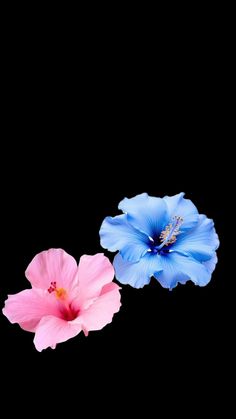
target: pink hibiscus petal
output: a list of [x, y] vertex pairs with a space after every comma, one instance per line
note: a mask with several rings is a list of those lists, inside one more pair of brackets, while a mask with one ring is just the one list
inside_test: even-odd
[[3, 313], [8, 319], [12, 323], [19, 323], [22, 328], [29, 331], [34, 332], [37, 325], [43, 316], [52, 315], [57, 316], [61, 316], [58, 305], [51, 296], [46, 294], [42, 290], [36, 289], [28, 289], [13, 295], [9, 295], [7, 300], [5, 302], [5, 306], [3, 309]]
[[81, 329], [80, 325], [57, 318], [53, 316], [48, 316], [43, 318], [37, 326], [35, 335], [34, 342], [36, 349], [41, 352], [44, 348], [45, 349], [49, 347], [55, 348], [57, 343], [63, 342], [75, 336], [80, 333]]
[[122, 288], [120, 287], [116, 284], [113, 282], [110, 283], [106, 284], [102, 289], [100, 295], [102, 295], [111, 291], [115, 290], [116, 289], [117, 291], [117, 286], [119, 290], [120, 289]]
[[30, 320], [32, 321], [24, 322], [19, 323], [20, 327], [24, 330], [30, 332], [35, 332], [37, 326], [39, 322], [39, 320]]
[[33, 287], [45, 289], [49, 288], [51, 282], [56, 282], [57, 287], [61, 287], [68, 290], [73, 286], [73, 282], [77, 271], [77, 264], [74, 258], [67, 253], [61, 249], [50, 249], [40, 253], [35, 256], [31, 262], [26, 270], [25, 274], [27, 278], [31, 283]]
[[108, 292], [102, 293], [92, 305], [88, 309], [81, 312], [79, 317], [74, 322], [80, 321], [84, 330], [88, 331], [93, 330], [99, 330], [103, 328], [107, 324], [111, 322], [114, 314], [119, 311], [121, 305], [119, 288], [115, 283], [109, 285], [107, 289]]
[[113, 281], [114, 275], [114, 269], [108, 258], [101, 253], [100, 253], [93, 256], [85, 255], [80, 258], [77, 277], [78, 281], [78, 302], [80, 305], [91, 299], [93, 300], [95, 297], [99, 296], [104, 285]]

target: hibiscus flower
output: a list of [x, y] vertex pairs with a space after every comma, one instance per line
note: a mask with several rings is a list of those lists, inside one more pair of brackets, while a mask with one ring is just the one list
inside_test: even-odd
[[210, 280], [217, 261], [216, 250], [219, 245], [219, 240], [214, 227], [214, 223], [204, 215], [200, 214], [194, 204], [189, 200], [184, 198], [184, 192], [171, 197], [167, 196], [163, 198], [152, 197], [144, 193], [130, 199], [126, 198], [121, 201], [118, 208], [124, 213], [115, 217], [106, 217], [102, 224], [100, 231], [101, 245], [112, 252], [119, 251], [114, 260], [114, 265], [116, 277], [121, 284], [128, 284], [134, 287], [139, 288], [149, 283], [153, 275], [163, 287], [171, 289], [179, 283], [185, 284], [189, 280], [200, 286], [205, 286]]
[[29, 265], [26, 271], [26, 276], [32, 285], [32, 289], [27, 289], [14, 295], [9, 295], [4, 307], [3, 313], [11, 323], [19, 323], [22, 329], [35, 333], [34, 342], [36, 348], [39, 352], [48, 347], [55, 348], [57, 343], [63, 342], [77, 335], [82, 331], [87, 335], [89, 331], [102, 329], [106, 324], [111, 322], [114, 314], [120, 310], [120, 296], [119, 287], [113, 282], [114, 270], [107, 257], [102, 254], [91, 256], [83, 255], [78, 266], [74, 258], [61, 249], [51, 249], [37, 254]]

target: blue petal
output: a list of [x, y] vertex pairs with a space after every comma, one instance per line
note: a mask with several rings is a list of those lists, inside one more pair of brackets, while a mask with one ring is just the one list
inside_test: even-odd
[[100, 231], [101, 246], [111, 251], [115, 251], [120, 250], [123, 258], [128, 261], [136, 262], [148, 251], [149, 247], [149, 240], [147, 236], [138, 230], [128, 223], [127, 219], [127, 215], [123, 214], [115, 217], [106, 217], [103, 222]]
[[139, 262], [135, 263], [130, 263], [125, 261], [120, 254], [117, 254], [114, 259], [113, 265], [114, 265], [116, 277], [119, 282], [123, 284], [128, 284], [136, 288], [142, 288], [144, 285], [149, 284], [150, 280], [154, 273], [158, 274], [161, 270], [160, 259], [157, 255], [154, 255], [148, 252]]
[[216, 253], [215, 253], [211, 259], [205, 262], [203, 262], [203, 264], [206, 268], [211, 275], [212, 273], [213, 272], [218, 261]]
[[181, 216], [183, 219], [183, 223], [181, 226], [181, 231], [186, 230], [192, 228], [197, 225], [199, 217], [199, 214], [197, 209], [190, 199], [189, 200], [182, 197], [184, 197], [184, 193], [183, 192], [171, 197], [167, 196], [166, 195], [163, 199], [165, 202], [167, 206], [170, 220], [175, 216]]
[[208, 284], [211, 278], [211, 273], [207, 267], [203, 264], [190, 257], [179, 254], [175, 252], [171, 252], [171, 253], [161, 256], [161, 261], [162, 271], [158, 275], [154, 274], [155, 278], [159, 281], [164, 288], [168, 288], [172, 289], [179, 283], [185, 284], [189, 279], [196, 284], [194, 285], [204, 286]]
[[135, 198], [124, 198], [117, 207], [127, 214], [127, 218], [130, 223], [136, 228], [153, 238], [160, 233], [168, 222], [167, 215], [167, 208], [164, 200], [160, 198], [152, 197], [145, 193], [133, 197]]
[[176, 242], [171, 246], [171, 250], [177, 251], [183, 253], [181, 254], [189, 255], [201, 262], [210, 259], [214, 254], [219, 245], [218, 235], [216, 234], [213, 221], [209, 219], [204, 215], [199, 215], [199, 222], [197, 226], [193, 229], [189, 231], [183, 233], [177, 236]]

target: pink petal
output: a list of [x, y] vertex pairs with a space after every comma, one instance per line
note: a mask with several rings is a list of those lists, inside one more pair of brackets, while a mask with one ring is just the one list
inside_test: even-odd
[[[112, 291], [116, 289], [117, 291], [117, 284], [116, 284], [113, 282], [110, 283], [105, 285], [102, 289], [100, 295], [102, 295], [111, 291]], [[119, 287], [118, 285], [118, 289], [122, 289]]]
[[30, 332], [35, 332], [37, 326], [39, 322], [39, 320], [35, 320], [35, 319], [27, 322], [23, 322], [19, 323], [20, 327], [24, 330]]
[[92, 256], [84, 255], [80, 258], [77, 277], [78, 281], [78, 303], [83, 305], [86, 301], [94, 298], [100, 295], [102, 289], [105, 284], [112, 282], [114, 275], [114, 271], [113, 267], [108, 258], [101, 253]]
[[37, 325], [43, 316], [52, 315], [57, 316], [61, 316], [56, 299], [49, 295], [45, 294], [42, 290], [36, 289], [28, 289], [14, 295], [9, 295], [7, 300], [5, 302], [5, 306], [3, 309], [3, 313], [8, 319], [12, 323], [19, 323], [22, 328], [29, 331], [34, 331]]
[[63, 342], [77, 335], [81, 330], [81, 325], [73, 323], [51, 316], [47, 316], [42, 319], [38, 325], [36, 331], [35, 335], [34, 342], [36, 349], [40, 352], [48, 347], [55, 348], [57, 343]]
[[27, 278], [31, 283], [33, 287], [45, 289], [49, 289], [50, 283], [55, 281], [58, 288], [62, 287], [68, 290], [72, 287], [73, 283], [77, 270], [77, 264], [74, 258], [67, 253], [61, 249], [49, 249], [48, 251], [44, 251], [36, 255], [31, 262], [26, 270], [25, 274]]
[[80, 321], [83, 329], [87, 331], [92, 330], [99, 330], [103, 328], [107, 324], [111, 322], [114, 314], [119, 311], [121, 305], [120, 300], [120, 294], [118, 285], [114, 283], [109, 285], [110, 290], [107, 289], [108, 292], [102, 293], [92, 305], [86, 310], [82, 311], [79, 317], [74, 322]]

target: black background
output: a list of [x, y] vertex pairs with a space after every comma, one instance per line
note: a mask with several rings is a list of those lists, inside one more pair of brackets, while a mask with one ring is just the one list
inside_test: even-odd
[[[36, 351], [33, 344], [33, 335], [24, 331], [1, 316], [2, 357], [13, 380], [11, 391], [19, 389], [24, 380], [28, 381], [28, 390], [42, 379], [44, 383], [41, 393], [46, 400], [57, 389], [65, 394], [75, 391], [97, 395], [100, 391], [106, 395], [120, 385], [119, 397], [127, 398], [133, 390], [137, 398], [148, 396], [153, 381], [152, 390], [169, 398], [192, 391], [196, 382], [201, 382], [201, 397], [208, 397], [208, 383], [228, 368], [226, 364], [231, 350], [232, 278], [227, 272], [225, 242], [227, 217], [225, 191], [226, 180], [229, 176], [227, 160], [230, 154], [226, 142], [229, 137], [228, 121], [231, 114], [226, 110], [225, 79], [218, 65], [218, 49], [197, 49], [197, 44], [185, 46], [172, 40], [169, 49], [153, 53], [145, 44], [120, 51], [113, 45], [96, 44], [96, 38], [83, 50], [83, 41], [78, 48], [62, 42], [43, 44], [36, 38], [31, 43], [27, 34], [24, 39], [9, 35], [11, 48], [6, 48], [4, 88], [2, 175], [2, 223], [4, 251], [1, 285], [1, 306], [8, 294], [16, 293], [29, 286], [23, 273], [35, 254], [52, 247], [62, 247], [79, 261], [80, 255], [101, 252], [98, 231], [105, 216], [118, 214], [117, 206], [121, 199], [145, 192], [155, 196], [171, 195], [184, 191], [201, 212], [214, 219], [221, 243], [218, 253], [219, 262], [208, 286], [201, 288], [189, 283], [170, 291], [163, 289], [156, 280], [139, 290], [126, 286], [122, 287], [122, 306], [112, 323], [99, 332], [91, 332], [87, 338], [81, 335], [57, 346], [56, 350]], [[114, 254], [104, 253], [112, 259]]]

